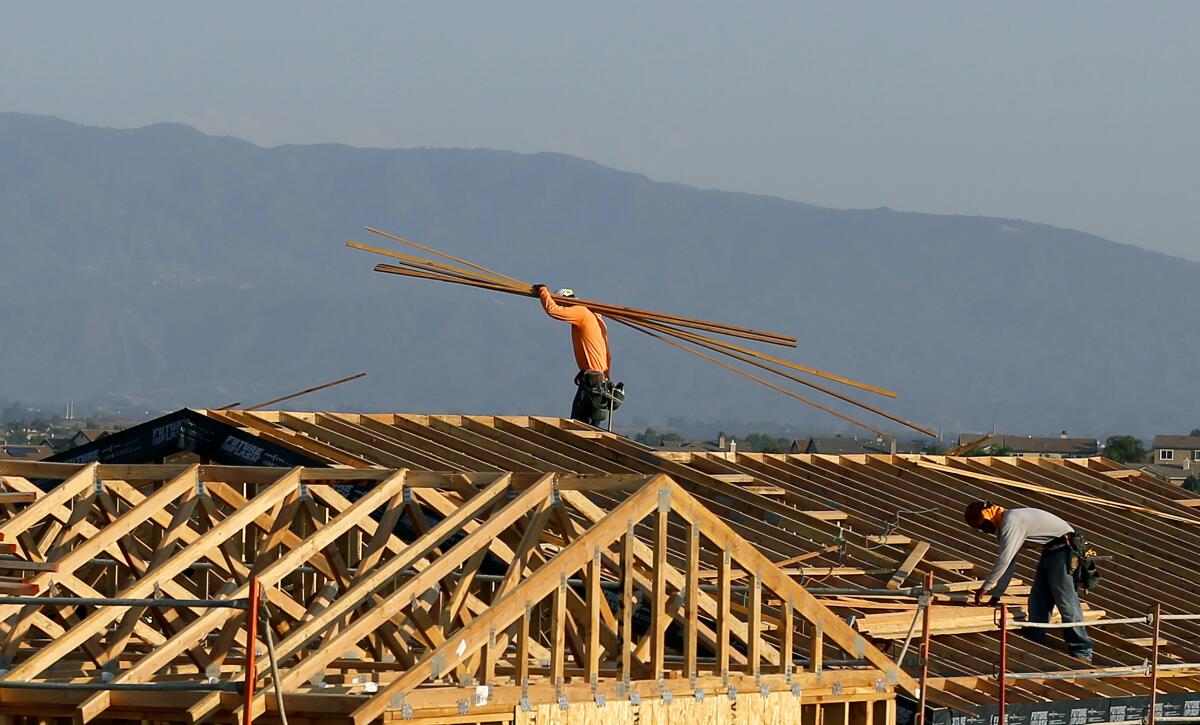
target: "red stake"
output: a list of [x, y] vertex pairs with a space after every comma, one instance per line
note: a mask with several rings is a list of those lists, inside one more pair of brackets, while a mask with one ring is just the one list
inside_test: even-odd
[[931, 612], [934, 577], [932, 571], [926, 573], [923, 592], [926, 602], [923, 614], [922, 639], [920, 654], [920, 665], [921, 669], [920, 678], [919, 706], [917, 719], [918, 725], [925, 725], [926, 695], [930, 655], [931, 633]]
[[253, 718], [253, 703], [255, 692], [258, 628], [259, 603], [261, 590], [261, 586], [257, 577], [252, 575], [249, 581], [249, 599], [247, 613], [246, 670], [244, 686], [244, 702], [243, 725], [251, 725]]
[[1000, 657], [998, 677], [999, 696], [998, 703], [998, 725], [1007, 725], [1006, 718], [1006, 680], [1007, 658], [1007, 608], [1003, 603], [1000, 607]]
[[1161, 628], [1161, 603], [1156, 603], [1154, 614], [1153, 644], [1151, 668], [1151, 676], [1149, 710], [1147, 717], [1147, 725], [1155, 725], [1156, 719], [1157, 690], [1159, 657], [1159, 644]]

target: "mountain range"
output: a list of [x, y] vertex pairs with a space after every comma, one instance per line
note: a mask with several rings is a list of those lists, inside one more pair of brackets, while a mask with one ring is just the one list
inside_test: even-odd
[[[1200, 424], [1200, 337], [1189, 320], [1200, 319], [1200, 265], [1084, 233], [1015, 219], [825, 208], [776, 198], [667, 184], [570, 156], [471, 149], [373, 149], [331, 145], [264, 147], [170, 123], [129, 130], [88, 127], [44, 116], [0, 113], [0, 334], [0, 398], [31, 400], [120, 400], [153, 407], [202, 407], [259, 400], [363, 370], [368, 378], [296, 402], [295, 406], [362, 410], [560, 415], [568, 412], [574, 368], [565, 326], [546, 318], [534, 301], [372, 273], [375, 257], [343, 247], [347, 239], [387, 246], [361, 229], [370, 224], [531, 281], [575, 289], [581, 296], [795, 334], [801, 344], [786, 357], [900, 392], [885, 408], [943, 429], [1098, 435], [1189, 430]], [[840, 431], [846, 426], [776, 393], [624, 329], [612, 330], [616, 375], [631, 391], [617, 421], [663, 421], [669, 416], [774, 420]]]

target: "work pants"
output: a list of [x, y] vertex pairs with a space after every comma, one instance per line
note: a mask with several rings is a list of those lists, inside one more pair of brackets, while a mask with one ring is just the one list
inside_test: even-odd
[[571, 418], [590, 425], [597, 426], [608, 417], [608, 409], [597, 403], [597, 397], [592, 390], [603, 382], [604, 378], [602, 373], [591, 371], [581, 371], [575, 378], [577, 389], [572, 403]]
[[[1069, 571], [1071, 552], [1070, 546], [1061, 545], [1052, 550], [1043, 551], [1029, 597], [1029, 621], [1044, 623], [1049, 621], [1052, 609], [1056, 607], [1065, 623], [1083, 621], [1083, 614], [1073, 578]], [[1081, 658], [1090, 659], [1093, 651], [1093, 644], [1084, 627], [1075, 627], [1062, 630], [1070, 653]], [[1048, 630], [1028, 628], [1023, 632], [1029, 639], [1042, 644], [1046, 644]]]

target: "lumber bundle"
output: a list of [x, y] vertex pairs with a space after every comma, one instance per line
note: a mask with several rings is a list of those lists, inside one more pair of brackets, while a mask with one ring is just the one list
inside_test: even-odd
[[[779, 380], [800, 384], [840, 402], [930, 436], [937, 436], [933, 430], [850, 396], [798, 373], [892, 398], [898, 397], [893, 391], [758, 351], [724, 338], [796, 348], [798, 339], [779, 333], [591, 300], [553, 296], [557, 304], [583, 305], [633, 330], [700, 358], [882, 437], [891, 437], [874, 425], [846, 414], [824, 403], [804, 396], [774, 381]], [[433, 255], [436, 259], [417, 256], [355, 242], [346, 242], [348, 247], [391, 258], [393, 263], [375, 265], [375, 271], [409, 278], [436, 281], [513, 295], [536, 297], [533, 286], [516, 278], [372, 227], [366, 227], [367, 231]], [[723, 356], [770, 375], [770, 379], [723, 361], [713, 354]]]
[[[989, 607], [935, 606], [930, 607], [930, 632], [932, 636], [955, 634], [964, 634], [999, 631], [996, 611]], [[863, 615], [856, 620], [856, 626], [859, 631], [876, 639], [902, 639], [907, 636], [913, 617], [912, 610]], [[1104, 617], [1105, 610], [1085, 610], [1084, 621], [1094, 621]], [[1050, 621], [1057, 623], [1062, 621], [1056, 609]]]

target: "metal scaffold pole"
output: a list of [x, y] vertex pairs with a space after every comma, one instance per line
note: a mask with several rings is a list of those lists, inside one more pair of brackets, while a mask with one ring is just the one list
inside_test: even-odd
[[1007, 622], [1007, 607], [1002, 605], [999, 610], [1000, 638], [1000, 655], [998, 677], [998, 721], [999, 725], [1007, 725], [1006, 716], [1006, 681], [1008, 637]]
[[920, 683], [918, 717], [918, 725], [926, 725], [927, 683], [928, 679], [931, 639], [931, 618], [930, 611], [932, 603], [934, 577], [932, 571], [926, 573], [923, 596], [926, 601], [922, 615], [922, 640], [920, 652]]
[[1161, 620], [1161, 603], [1156, 603], [1154, 613], [1154, 620], [1152, 652], [1149, 709], [1147, 715], [1147, 725], [1155, 725], [1156, 719], [1157, 695], [1158, 684]]

